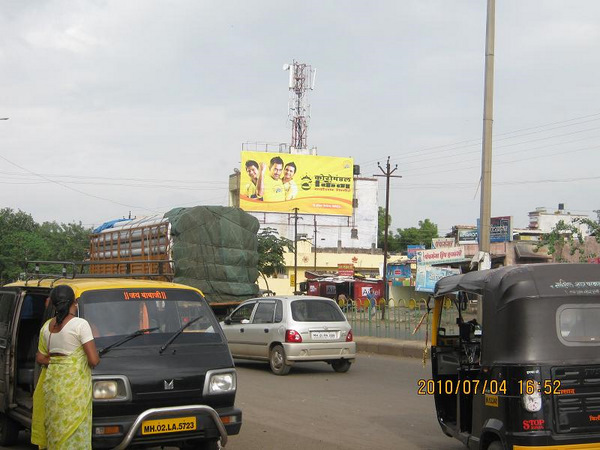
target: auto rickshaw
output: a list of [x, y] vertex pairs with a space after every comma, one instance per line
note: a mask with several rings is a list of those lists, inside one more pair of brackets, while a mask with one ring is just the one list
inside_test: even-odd
[[[438, 421], [444, 433], [463, 442], [468, 448], [486, 450], [559, 449], [563, 450], [600, 449], [600, 264], [533, 264], [498, 268], [445, 277], [437, 282], [433, 296], [432, 345], [432, 380], [420, 380], [419, 393], [434, 395]], [[456, 332], [442, 326], [442, 315], [449, 313], [443, 302], [450, 296], [458, 312]], [[469, 321], [466, 315], [467, 305], [476, 298], [479, 302], [480, 313]]]

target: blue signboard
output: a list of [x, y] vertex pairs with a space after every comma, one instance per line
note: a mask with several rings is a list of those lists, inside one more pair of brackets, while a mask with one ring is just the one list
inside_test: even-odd
[[417, 269], [415, 291], [426, 292], [433, 293], [437, 281], [442, 278], [448, 276], [458, 274], [460, 273], [460, 269], [448, 268], [444, 268], [425, 265], [417, 266]]
[[[492, 217], [490, 220], [490, 242], [507, 242], [513, 240], [512, 233], [512, 216], [503, 216], [501, 217]], [[479, 218], [477, 221], [477, 230], [480, 230]]]
[[414, 259], [418, 250], [424, 250], [425, 246], [421, 244], [419, 245], [408, 245], [407, 248], [407, 255], [409, 259]]

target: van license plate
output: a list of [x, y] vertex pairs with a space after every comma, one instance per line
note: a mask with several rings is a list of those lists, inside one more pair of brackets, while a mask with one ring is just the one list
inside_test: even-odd
[[189, 431], [196, 430], [197, 425], [196, 422], [196, 417], [186, 417], [182, 418], [178, 418], [154, 420], [142, 421], [142, 435]]
[[313, 331], [315, 332], [311, 332], [311, 338], [314, 340], [335, 340], [337, 337], [337, 332], [333, 331], [318, 331], [320, 332]]

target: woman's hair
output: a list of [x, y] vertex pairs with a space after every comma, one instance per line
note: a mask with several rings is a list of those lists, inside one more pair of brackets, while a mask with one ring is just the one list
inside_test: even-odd
[[72, 304], [75, 300], [75, 294], [73, 290], [70, 286], [65, 285], [61, 285], [54, 288], [51, 292], [50, 296], [51, 300], [56, 312], [55, 315], [57, 324], [60, 325], [69, 313], [69, 309]]

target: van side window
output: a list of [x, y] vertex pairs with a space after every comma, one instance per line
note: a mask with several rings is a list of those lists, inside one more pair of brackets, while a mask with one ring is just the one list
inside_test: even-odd
[[259, 302], [258, 306], [254, 316], [253, 323], [260, 324], [264, 324], [273, 323], [274, 318], [275, 302]]
[[12, 317], [14, 309], [15, 301], [15, 294], [11, 292], [5, 292], [0, 295], [0, 335], [4, 336], [8, 334], [8, 331], [12, 322]]

